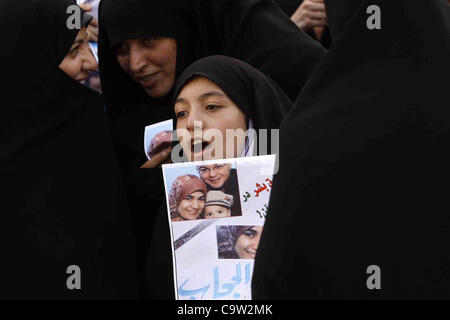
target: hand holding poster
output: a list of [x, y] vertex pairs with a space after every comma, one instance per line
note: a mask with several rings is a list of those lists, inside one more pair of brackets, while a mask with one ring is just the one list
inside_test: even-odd
[[166, 193], [174, 266], [175, 296], [178, 300], [191, 299], [214, 299], [223, 300], [234, 299], [247, 300], [251, 299], [251, 283], [254, 261], [263, 227], [269, 201], [275, 162], [275, 155], [163, 165], [163, 171]]

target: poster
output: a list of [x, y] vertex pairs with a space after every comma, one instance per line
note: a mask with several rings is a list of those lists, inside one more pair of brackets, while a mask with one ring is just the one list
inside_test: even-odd
[[172, 119], [160, 122], [145, 127], [144, 138], [144, 145], [145, 153], [149, 161], [154, 156], [165, 149], [171, 146], [172, 142], [173, 121]]
[[172, 245], [175, 291], [175, 297], [179, 300], [251, 300], [251, 283], [254, 261], [268, 208], [275, 165], [275, 155], [162, 165]]

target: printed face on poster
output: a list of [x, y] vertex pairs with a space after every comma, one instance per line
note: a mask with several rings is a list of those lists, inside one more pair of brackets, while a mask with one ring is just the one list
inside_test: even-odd
[[144, 147], [145, 153], [148, 159], [149, 160], [157, 154], [162, 151], [170, 147], [172, 143], [173, 125], [173, 120], [168, 120], [161, 122], [145, 127], [144, 138]]
[[257, 252], [268, 207], [275, 163], [275, 155], [163, 165], [163, 171], [166, 193], [174, 266], [175, 295], [177, 299], [216, 299], [223, 300], [234, 299], [247, 300], [251, 299], [251, 280], [255, 256]]

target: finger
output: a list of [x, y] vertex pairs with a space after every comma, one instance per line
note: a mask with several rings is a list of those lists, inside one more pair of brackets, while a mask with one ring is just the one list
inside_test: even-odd
[[324, 27], [328, 25], [326, 19], [311, 19], [309, 25], [311, 27]]
[[92, 7], [91, 5], [87, 4], [79, 4], [79, 7], [82, 9], [87, 12], [91, 11]]
[[159, 166], [163, 163], [169, 158], [170, 154], [170, 150], [167, 149], [163, 151], [154, 156], [153, 158], [142, 165], [141, 168], [155, 168]]
[[327, 17], [326, 13], [323, 11], [307, 11], [306, 13], [305, 11], [305, 16], [311, 19], [326, 19]]
[[325, 12], [325, 4], [321, 3], [311, 2], [306, 2], [302, 5], [303, 9], [304, 9], [308, 11], [321, 11]]

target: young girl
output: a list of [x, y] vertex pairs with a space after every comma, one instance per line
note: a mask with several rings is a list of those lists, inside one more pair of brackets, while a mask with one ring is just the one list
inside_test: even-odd
[[[256, 134], [239, 139], [234, 144], [234, 139], [228, 141], [224, 140], [223, 144], [215, 143], [212, 147], [205, 146], [199, 153], [202, 159], [216, 159], [222, 149], [226, 151], [221, 153], [230, 157], [250, 156], [258, 154], [258, 150], [269, 149], [270, 142], [257, 143], [259, 129], [265, 129], [269, 131], [269, 138], [271, 130], [278, 128], [290, 107], [292, 103], [283, 91], [268, 77], [248, 64], [233, 58], [222, 56], [212, 56], [200, 60], [188, 67], [180, 77], [175, 86], [174, 101], [175, 125], [178, 133], [182, 130], [188, 133], [193, 132], [195, 123], [201, 122], [203, 129], [213, 129], [225, 134], [227, 129], [237, 129], [246, 130], [250, 128], [256, 129]], [[163, 204], [158, 213], [153, 231], [146, 271], [147, 277], [146, 281], [152, 298], [173, 299], [174, 295], [171, 250], [169, 228], [167, 216], [167, 210]], [[208, 168], [219, 172], [220, 176], [201, 178], [212, 184], [223, 184], [226, 173], [220, 173], [221, 168]], [[184, 140], [180, 145], [185, 158], [189, 158], [192, 148], [192, 141]], [[214, 153], [210, 152], [211, 147], [220, 152]], [[152, 277], [157, 273], [159, 277]], [[228, 167], [228, 176], [230, 171]]]

